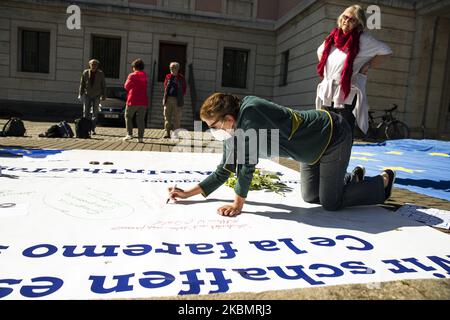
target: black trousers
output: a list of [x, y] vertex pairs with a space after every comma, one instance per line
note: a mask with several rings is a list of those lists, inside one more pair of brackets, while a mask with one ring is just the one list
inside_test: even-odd
[[[332, 101], [332, 105], [330, 107], [326, 106], [322, 107], [327, 111], [336, 113], [341, 115], [349, 125], [351, 132], [351, 141], [353, 146], [354, 136], [354, 132], [356, 119], [354, 115], [353, 116], [353, 111], [355, 107], [357, 98], [355, 94], [354, 100], [353, 98], [352, 104], [346, 104], [345, 103], [344, 108], [334, 108], [334, 104]], [[356, 178], [349, 173], [346, 173], [344, 179], [344, 183], [347, 184], [354, 180]]]
[[334, 104], [333, 101], [331, 107], [325, 106], [324, 109], [330, 112], [334, 112], [341, 115], [347, 122], [349, 125], [351, 130], [352, 136], [352, 143], [353, 141], [355, 125], [356, 118], [353, 114], [353, 111], [355, 107], [357, 98], [355, 94], [354, 100], [353, 98], [352, 104], [346, 104], [345, 103], [344, 108], [334, 108]]

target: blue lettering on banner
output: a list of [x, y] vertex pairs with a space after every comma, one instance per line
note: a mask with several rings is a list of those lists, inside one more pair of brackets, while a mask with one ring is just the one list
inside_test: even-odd
[[309, 237], [311, 238], [307, 238], [311, 241], [311, 244], [318, 246], [322, 246], [331, 247], [336, 245], [336, 242], [333, 240], [328, 238], [322, 237]]
[[145, 170], [143, 169], [134, 170], [130, 169], [125, 169], [126, 174], [127, 173], [131, 173], [144, 174], [145, 172]]
[[229, 283], [232, 283], [231, 279], [226, 279], [224, 275], [224, 271], [226, 271], [226, 269], [218, 268], [206, 268], [205, 270], [206, 272], [210, 272], [214, 275], [213, 279], [215, 280], [210, 281], [211, 285], [217, 285], [217, 290], [213, 290], [209, 291], [209, 294], [218, 293], [223, 293], [228, 291], [229, 289]]
[[331, 270], [333, 272], [331, 273], [320, 273], [316, 274], [316, 276], [321, 278], [324, 277], [339, 277], [343, 275], [344, 273], [342, 270], [336, 267], [330, 265], [324, 264], [314, 264], [309, 267], [310, 270], [327, 269]]
[[29, 168], [10, 168], [6, 170], [11, 171], [16, 171], [29, 172], [28, 169]]
[[133, 290], [133, 286], [129, 284], [130, 277], [134, 277], [134, 273], [130, 274], [114, 276], [113, 277], [114, 280], [117, 280], [117, 284], [110, 288], [105, 288], [105, 284], [106, 276], [90, 276], [88, 280], [92, 280], [91, 289], [92, 292], [100, 294], [105, 294], [113, 292], [120, 292], [129, 291]]
[[[396, 259], [386, 260], [381, 260], [386, 264], [391, 264], [396, 268], [389, 268], [388, 270], [395, 274], [408, 273], [414, 273], [419, 271], [409, 267], [402, 263], [408, 263], [413, 265], [425, 271], [430, 272], [438, 270], [435, 267], [426, 265], [415, 258], [405, 258], [401, 261]], [[450, 260], [441, 257], [435, 256], [427, 256], [427, 258], [445, 271], [450, 276]], [[446, 278], [445, 274], [438, 273], [432, 273], [432, 275], [438, 278]], [[450, 258], [450, 255], [446, 256]]]
[[[0, 285], [2, 284], [13, 285], [18, 284], [22, 282], [22, 280], [16, 279], [0, 279]], [[14, 291], [12, 290], [14, 289], [10, 288], [0, 287], [0, 298], [6, 297], [7, 296]]]
[[[327, 284], [317, 279], [335, 278], [342, 277], [347, 269], [352, 274], [365, 274], [369, 276], [375, 274], [374, 270], [368, 267], [361, 261], [345, 261], [338, 266], [321, 263], [313, 263], [308, 266], [301, 265], [281, 266], [271, 266], [263, 268], [252, 267], [231, 269], [217, 268], [195, 269], [179, 271], [181, 290], [177, 291], [179, 295], [200, 294], [206, 283], [212, 287], [208, 293], [223, 293], [228, 292], [233, 281], [227, 276], [227, 272], [234, 272], [244, 279], [251, 281], [265, 281], [273, 279], [267, 272], [271, 271], [281, 279], [289, 281], [303, 281], [312, 286]], [[132, 291], [137, 284], [146, 289], [158, 289], [173, 284], [177, 278], [172, 274], [164, 271], [151, 270], [142, 273], [142, 277], [137, 278], [135, 273], [116, 275], [90, 275], [88, 279], [91, 283], [90, 290], [94, 293], [103, 295], [129, 291]], [[22, 284], [23, 279], [0, 279], [0, 299], [9, 295], [17, 288], [23, 297], [32, 298], [44, 297], [50, 295], [60, 289], [64, 283], [62, 279], [51, 277], [37, 277], [30, 280], [32, 284], [17, 286]], [[395, 259], [382, 261], [386, 264], [390, 264], [396, 267], [388, 270], [395, 273], [410, 272], [417, 272], [408, 268], [401, 263], [410, 263], [430, 271], [436, 270], [435, 268], [424, 264], [415, 258], [403, 258], [403, 262]], [[427, 258], [444, 269], [449, 273], [450, 269], [450, 260], [436, 256], [428, 256]], [[39, 255], [32, 251], [42, 248], [49, 249], [48, 244], [39, 246], [30, 247], [29, 255]], [[147, 251], [152, 249], [144, 245], [135, 245], [135, 249]], [[445, 276], [435, 273], [436, 277]], [[129, 248], [126, 250], [134, 250]]]
[[143, 244], [137, 245], [128, 245], [127, 248], [131, 248], [129, 250], [125, 249], [123, 250], [124, 254], [128, 255], [129, 256], [139, 256], [144, 255], [150, 252], [151, 252], [152, 248], [150, 245]]
[[388, 270], [395, 274], [408, 273], [412, 273], [417, 272], [416, 270], [409, 268], [403, 265], [400, 260], [392, 259], [390, 260], [382, 260], [383, 263], [388, 264], [392, 264], [397, 269], [391, 268], [388, 269]]
[[171, 175], [187, 174], [196, 175], [207, 176], [213, 173], [213, 171], [185, 170], [174, 170], [168, 169], [164, 170], [144, 169], [115, 169], [87, 168], [32, 168], [14, 167], [2, 166], [2, 170], [15, 171], [19, 171], [29, 173], [37, 173], [60, 172], [69, 172], [67, 173], [82, 172], [96, 174], [100, 173], [107, 174], [123, 174], [128, 173], [135, 174], [156, 175], [160, 174]]
[[214, 252], [214, 251], [210, 249], [214, 248], [212, 244], [204, 243], [194, 243], [192, 244], [186, 244], [186, 246], [190, 249], [191, 253], [198, 255], [210, 254]]
[[155, 249], [155, 253], [167, 253], [175, 255], [181, 255], [181, 252], [177, 251], [178, 248], [179, 250], [180, 245], [178, 244], [173, 244], [162, 242], [163, 245], [167, 246], [167, 249]]
[[[25, 257], [34, 258], [40, 258], [49, 256], [57, 252], [58, 250], [59, 249], [55, 246], [50, 244], [39, 244], [26, 249], [22, 252]], [[40, 253], [34, 253], [35, 250], [39, 250], [40, 249], [46, 249], [46, 252]]]
[[105, 172], [103, 173], [112, 174], [124, 174], [123, 172], [119, 172], [119, 170], [117, 169], [109, 169], [111, 170]]
[[289, 270], [293, 270], [295, 274], [291, 275], [289, 275], [279, 266], [277, 266], [267, 267], [268, 270], [272, 270], [273, 271], [281, 278], [289, 280], [305, 280], [308, 284], [312, 285], [316, 285], [325, 284], [324, 282], [320, 281], [316, 281], [307, 275], [303, 270], [304, 267], [301, 265], [297, 265], [293, 266], [286, 266], [285, 268]]
[[148, 277], [139, 279], [139, 282], [142, 287], [149, 289], [154, 289], [163, 287], [168, 285], [172, 283], [175, 279], [173, 275], [166, 272], [158, 271], [150, 271], [146, 272], [143, 272], [143, 274]]
[[[121, 249], [121, 245], [86, 245], [82, 246], [68, 245], [63, 245], [61, 249], [63, 257], [77, 257], [81, 256], [90, 257], [113, 257], [118, 256], [121, 250], [123, 254], [130, 256], [139, 256], [147, 254], [152, 251], [152, 246], [145, 244], [136, 244], [126, 246]], [[233, 242], [227, 241], [228, 242], [206, 243], [190, 243], [184, 244], [193, 255], [204, 255], [213, 254], [218, 251], [214, 248], [217, 246], [221, 255], [219, 259], [231, 259], [236, 257], [237, 249], [233, 247]], [[257, 249], [263, 251], [278, 251], [286, 248], [298, 255], [308, 253], [308, 251], [302, 249], [296, 244], [292, 238], [282, 238], [275, 241], [271, 240], [248, 241]], [[23, 255], [27, 257], [36, 258], [40, 258], [49, 256], [59, 251], [56, 246], [49, 244], [39, 244], [23, 250]], [[352, 236], [342, 235], [335, 237], [339, 240], [344, 240], [349, 239], [356, 240], [359, 246], [344, 245], [349, 250], [373, 250], [373, 245], [362, 239]], [[161, 242], [160, 247], [154, 249], [154, 253], [164, 253], [174, 255], [181, 255], [182, 253], [180, 244]], [[314, 246], [336, 246], [337, 242], [329, 238], [319, 237], [308, 238]]]
[[201, 175], [205, 175], [206, 176], [211, 174], [213, 172], [211, 171], [194, 171], [192, 172], [197, 173]]
[[277, 251], [281, 249], [279, 248], [278, 248], [276, 243], [275, 241], [267, 240], [261, 240], [259, 241], [249, 241], [249, 243], [253, 244], [258, 249], [264, 251]]
[[[427, 256], [428, 260], [429, 259], [442, 268], [446, 271], [449, 276], [450, 274], [450, 260], [447, 260], [443, 258], [436, 256]], [[450, 255], [446, 256], [450, 258]]]
[[161, 173], [164, 174], [175, 174], [178, 172], [171, 170], [162, 170]]
[[[20, 294], [25, 297], [30, 298], [39, 298], [47, 296], [52, 294], [61, 288], [63, 284], [63, 280], [55, 277], [37, 277], [31, 279], [31, 283], [43, 282], [46, 284], [40, 285], [25, 285], [20, 288]], [[0, 279], [0, 284], [12, 285], [16, 285], [22, 283], [22, 279]], [[0, 287], [0, 298], [4, 298], [13, 292], [15, 288], [4, 287]]]
[[[338, 235], [340, 236], [336, 236], [336, 240], [342, 240], [351, 239], [355, 240], [360, 243], [359, 244], [363, 245], [362, 247], [350, 246], [346, 246], [347, 249], [352, 250], [365, 251], [374, 249], [374, 246], [368, 242], [360, 238], [354, 236], [348, 235]], [[336, 245], [336, 242], [332, 239], [324, 237], [310, 237], [309, 239], [313, 245], [320, 246], [332, 247]]]
[[241, 277], [248, 280], [253, 280], [257, 281], [264, 280], [270, 280], [270, 278], [266, 276], [264, 276], [268, 273], [262, 268], [241, 268], [237, 269], [231, 269], [234, 271], [238, 272]]
[[119, 255], [114, 251], [118, 248], [120, 248], [120, 245], [107, 245], [101, 246], [105, 249], [104, 250], [103, 252], [97, 253], [94, 252], [97, 246], [93, 245], [87, 245], [82, 247], [85, 248], [83, 249], [85, 250], [79, 253], [75, 253], [75, 248], [76, 250], [77, 246], [63, 246], [64, 249], [63, 256], [68, 257], [78, 257], [80, 256], [93, 257], [105, 256], [110, 257]]
[[223, 256], [220, 256], [220, 259], [230, 259], [236, 257], [236, 254], [234, 253], [238, 252], [238, 250], [231, 247], [232, 243], [233, 242], [227, 241], [229, 242], [220, 242], [216, 243], [223, 246], [223, 250], [220, 250], [221, 253], [225, 253], [227, 255]]
[[[339, 278], [346, 274], [357, 275], [372, 275], [376, 273], [374, 269], [367, 267], [363, 261], [346, 261], [333, 265], [310, 259], [309, 265], [273, 265], [266, 267], [257, 267], [226, 269], [210, 267], [205, 269], [176, 270], [176, 275], [164, 271], [150, 270], [142, 273], [139, 279], [135, 273], [117, 274], [97, 274], [89, 276], [91, 292], [99, 294], [111, 294], [120, 292], [131, 291], [137, 286], [148, 289], [156, 289], [168, 286], [174, 283], [178, 285], [177, 290], [179, 295], [196, 294], [208, 291], [212, 293], [228, 292], [235, 276], [250, 281], [267, 281], [276, 278], [291, 282], [296, 281], [310, 286], [325, 285], [327, 279]], [[65, 245], [57, 246], [46, 243], [31, 246], [23, 250], [23, 256], [29, 258], [43, 258], [58, 254], [62, 257], [73, 258], [117, 257], [121, 254], [130, 257], [144, 256], [154, 251], [154, 253], [180, 256], [187, 255], [201, 256], [215, 254], [221, 259], [234, 259], [238, 251], [232, 241], [212, 243], [173, 243], [161, 242], [156, 246], [145, 244], [115, 245]], [[385, 260], [381, 260], [387, 270], [395, 274], [427, 272], [438, 278], [444, 278], [450, 276], [450, 255], [446, 256], [430, 256], [420, 259], [412, 257]], [[63, 279], [51, 277], [38, 277], [27, 280], [32, 282], [24, 284], [25, 279], [16, 279], [8, 277], [0, 280], [0, 298], [8, 296], [17, 291], [24, 297], [31, 298], [44, 297], [50, 295], [60, 289], [63, 284]], [[308, 238], [311, 244], [309, 251], [315, 246], [324, 247], [332, 247], [339, 246], [345, 250], [371, 251], [375, 247], [364, 239], [350, 235], [338, 235], [332, 239], [324, 237], [312, 237]], [[247, 245], [257, 251], [264, 251], [266, 255], [277, 256], [275, 252], [287, 249], [297, 255], [309, 253], [292, 238], [282, 238], [275, 240], [248, 241]], [[0, 245], [0, 253], [10, 247]], [[318, 251], [323, 249], [315, 247]]]
[[425, 271], [432, 271], [436, 270], [436, 269], [430, 266], [427, 266], [418, 261], [418, 259], [414, 258], [405, 258], [400, 260], [411, 263]]
[[[87, 172], [95, 174], [97, 174], [103, 169], [83, 169], [83, 172]], [[72, 170], [71, 171], [72, 173]]]
[[354, 236], [348, 235], [340, 235], [335, 238], [338, 240], [352, 239], [357, 241], [358, 242], [364, 246], [362, 247], [345, 246], [350, 250], [358, 250], [362, 251], [371, 250], [374, 248], [373, 245], [366, 241], [360, 238]]
[[180, 274], [182, 275], [186, 275], [188, 280], [182, 281], [182, 285], [183, 284], [189, 285], [188, 290], [183, 290], [179, 291], [178, 295], [197, 294], [201, 293], [200, 292], [200, 285], [204, 285], [206, 283], [202, 280], [199, 280], [196, 274], [200, 272], [200, 269], [192, 269], [194, 270], [181, 271]]
[[364, 263], [360, 261], [349, 261], [341, 263], [341, 266], [344, 268], [351, 270], [350, 273], [355, 274], [373, 274], [376, 272], [373, 269], [366, 267]]
[[294, 239], [288, 238], [285, 239], [279, 239], [277, 240], [283, 243], [287, 245], [286, 246], [290, 249], [295, 253], [298, 254], [303, 254], [308, 252], [300, 249], [292, 243]]
[[[210, 254], [214, 253], [214, 249], [213, 251], [214, 246], [213, 244], [205, 243], [193, 243], [189, 244], [190, 243], [184, 245], [189, 248], [190, 252], [197, 255], [201, 255]], [[225, 256], [221, 256], [220, 259], [228, 259], [236, 257], [235, 253], [237, 250], [232, 248], [231, 246], [232, 242], [223, 242], [221, 243], [217, 243], [217, 245], [219, 245], [223, 246], [223, 250], [220, 250], [221, 253], [225, 253], [226, 255]]]
[[33, 285], [23, 286], [19, 292], [25, 297], [32, 298], [37, 298], [44, 297], [51, 294], [55, 292], [62, 287], [63, 283], [65, 283], [61, 279], [53, 277], [38, 277], [30, 280], [34, 283], [37, 282], [51, 282], [47, 285], [39, 285], [41, 286], [36, 285], [32, 286]]

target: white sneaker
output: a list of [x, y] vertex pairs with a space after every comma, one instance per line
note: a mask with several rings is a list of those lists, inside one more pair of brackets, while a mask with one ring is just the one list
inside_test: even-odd
[[123, 141], [128, 141], [133, 139], [133, 137], [129, 135], [126, 135], [123, 139]]

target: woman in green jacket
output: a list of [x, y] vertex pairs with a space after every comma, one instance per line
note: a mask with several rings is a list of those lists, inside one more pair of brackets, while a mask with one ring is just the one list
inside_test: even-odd
[[215, 93], [206, 99], [200, 110], [200, 118], [206, 122], [215, 138], [224, 141], [223, 158], [216, 171], [197, 185], [188, 190], [169, 188], [169, 198], [173, 200], [184, 199], [201, 193], [206, 197], [226, 182], [232, 172], [237, 175], [234, 204], [218, 207], [218, 213], [225, 216], [235, 216], [241, 213], [259, 157], [281, 156], [291, 158], [300, 162], [302, 196], [305, 202], [321, 204], [325, 210], [335, 211], [350, 206], [380, 204], [390, 197], [395, 178], [395, 172], [389, 169], [374, 177], [364, 179], [363, 175], [359, 174], [359, 179], [352, 179], [350, 183], [345, 184], [344, 179], [351, 154], [352, 136], [350, 128], [340, 115], [321, 110], [296, 111], [254, 96], [246, 96], [241, 100], [237, 96], [221, 93]]

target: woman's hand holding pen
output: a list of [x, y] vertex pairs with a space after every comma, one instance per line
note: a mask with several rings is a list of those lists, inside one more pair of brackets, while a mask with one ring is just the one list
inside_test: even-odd
[[166, 203], [167, 203], [171, 200], [175, 202], [179, 199], [185, 199], [201, 193], [203, 191], [202, 190], [199, 185], [197, 185], [192, 188], [188, 190], [184, 190], [179, 188], [178, 189], [176, 185], [168, 188], [169, 195]]
[[183, 189], [177, 188], [176, 184], [175, 186], [171, 187], [168, 188], [169, 196], [166, 202], [167, 203], [171, 200], [176, 202], [179, 199], [185, 199], [189, 197], [189, 195]]

